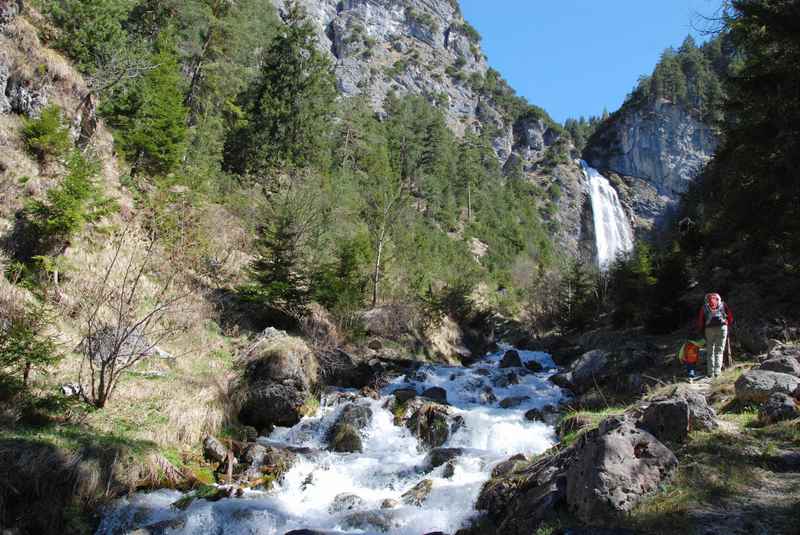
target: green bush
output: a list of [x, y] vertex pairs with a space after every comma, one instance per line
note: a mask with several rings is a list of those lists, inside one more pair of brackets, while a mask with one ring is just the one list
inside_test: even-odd
[[55, 105], [49, 105], [42, 110], [39, 118], [23, 119], [22, 135], [27, 148], [41, 163], [50, 158], [58, 158], [63, 156], [69, 149], [72, 144], [69, 133], [69, 129], [65, 122], [60, 108]]
[[99, 170], [98, 162], [85, 158], [77, 149], [70, 154], [67, 163], [68, 171], [61, 183], [47, 191], [45, 198], [30, 201], [24, 209], [21, 224], [23, 228], [16, 255], [17, 259], [27, 263], [31, 262], [38, 255], [44, 255], [54, 252], [59, 253], [82, 228], [85, 223], [94, 221], [108, 214], [113, 208], [113, 203], [102, 195], [100, 188], [94, 183], [94, 178]]
[[44, 327], [47, 325], [49, 316], [41, 306], [28, 305], [8, 318], [6, 326], [0, 326], [0, 374], [8, 377], [2, 382], [21, 382], [24, 389], [28, 386], [29, 376], [32, 371], [45, 371], [50, 367], [56, 364], [62, 357], [53, 339], [43, 334]]

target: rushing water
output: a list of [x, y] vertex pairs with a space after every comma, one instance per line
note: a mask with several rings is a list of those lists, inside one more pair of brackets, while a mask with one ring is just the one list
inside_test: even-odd
[[[281, 535], [291, 530], [304, 528], [356, 534], [386, 533], [416, 535], [433, 531], [454, 532], [475, 513], [474, 505], [481, 488], [495, 465], [515, 453], [537, 454], [554, 445], [555, 439], [553, 426], [523, 418], [526, 411], [562, 401], [562, 391], [547, 379], [556, 369], [549, 356], [543, 353], [519, 351], [523, 363], [534, 360], [544, 365], [544, 372], [526, 375], [520, 368], [499, 369], [502, 352], [491, 355], [469, 368], [426, 365], [409, 377], [399, 377], [382, 390], [380, 400], [359, 397], [357, 403], [369, 406], [373, 412], [372, 422], [364, 432], [364, 452], [343, 454], [324, 451], [327, 432], [346, 403], [334, 403], [335, 397], [325, 398], [316, 416], [305, 418], [293, 428], [278, 428], [269, 436], [258, 440], [266, 445], [278, 443], [323, 450], [313, 454], [301, 455], [280, 484], [268, 492], [249, 490], [242, 497], [210, 502], [196, 499], [185, 512], [170, 505], [182, 496], [180, 492], [167, 490], [139, 494], [118, 501], [105, 515], [97, 535], [114, 535], [165, 521], [171, 525], [166, 534], [236, 534]], [[392, 413], [383, 406], [395, 389], [413, 386], [420, 392], [431, 386], [439, 386], [447, 390], [447, 400], [466, 424], [448, 438], [443, 447], [461, 447], [466, 451], [455, 460], [455, 470], [451, 477], [444, 477], [445, 464], [428, 472], [427, 453], [406, 428], [394, 425]], [[429, 498], [420, 506], [404, 505], [399, 497], [424, 479], [432, 479], [433, 486]], [[334, 498], [343, 493], [355, 494], [363, 500], [360, 521], [353, 522], [353, 511], [337, 512], [331, 509]], [[498, 401], [480, 402], [483, 388], [513, 371], [519, 373], [519, 384], [492, 387]], [[530, 396], [529, 400], [514, 408], [500, 409], [499, 401], [512, 396]], [[380, 509], [385, 499], [396, 499], [401, 505], [392, 509]]]
[[581, 164], [590, 186], [594, 225], [595, 230], [598, 266], [602, 269], [606, 269], [619, 253], [627, 253], [633, 249], [633, 232], [618, 198], [617, 192], [600, 173], [582, 160]]

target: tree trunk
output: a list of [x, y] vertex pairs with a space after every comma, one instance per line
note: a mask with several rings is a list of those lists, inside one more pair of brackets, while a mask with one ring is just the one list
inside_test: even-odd
[[374, 268], [373, 284], [373, 288], [372, 305], [373, 308], [377, 306], [379, 289], [380, 273], [380, 267], [382, 255], [382, 251], [384, 244], [384, 238], [380, 237], [377, 244], [376, 260]]

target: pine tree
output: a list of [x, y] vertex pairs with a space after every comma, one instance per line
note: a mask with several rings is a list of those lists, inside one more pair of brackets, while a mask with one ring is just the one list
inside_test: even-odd
[[226, 166], [231, 170], [264, 178], [273, 170], [284, 167], [324, 167], [329, 160], [329, 135], [336, 93], [330, 62], [318, 49], [315, 32], [312, 25], [306, 20], [303, 10], [294, 2], [290, 2], [283, 16], [284, 25], [262, 56], [259, 77], [239, 99], [244, 112], [240, 123], [226, 145]]

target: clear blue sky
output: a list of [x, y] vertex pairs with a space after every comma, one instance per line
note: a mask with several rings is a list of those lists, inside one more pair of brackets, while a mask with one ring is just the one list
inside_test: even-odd
[[605, 107], [611, 112], [617, 109], [634, 86], [639, 76], [651, 73], [662, 51], [669, 46], [678, 47], [689, 32], [700, 42], [707, 39], [695, 29], [709, 26], [698, 15], [716, 15], [722, 0], [460, 0], [464, 16], [483, 35], [482, 48], [489, 58], [489, 64], [500, 72], [520, 94], [532, 103], [542, 107], [559, 123], [570, 117], [600, 115]]

